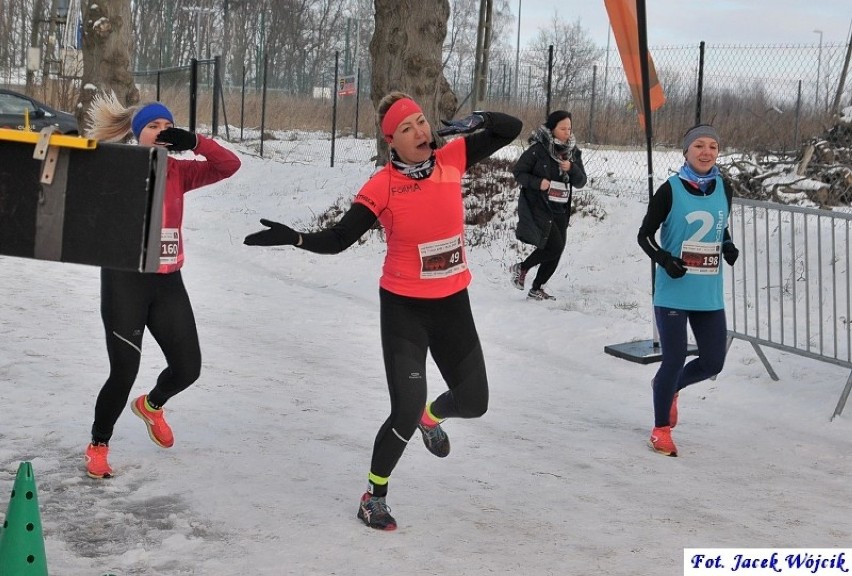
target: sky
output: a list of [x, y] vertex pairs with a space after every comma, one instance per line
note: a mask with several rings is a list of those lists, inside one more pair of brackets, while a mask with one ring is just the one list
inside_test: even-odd
[[[823, 30], [823, 43], [844, 43], [848, 37], [852, 15], [849, 3], [833, 0], [725, 0], [706, 2], [675, 0], [646, 0], [648, 35], [649, 45], [683, 45], [696, 44], [703, 40], [708, 44], [799, 44], [818, 45], [820, 36], [813, 30]], [[552, 18], [554, 11], [565, 21], [572, 22], [579, 18], [594, 40], [601, 46], [606, 45], [609, 24], [603, 0], [588, 1], [584, 0], [521, 0], [521, 46]], [[513, 14], [518, 14], [518, 0], [509, 0]], [[516, 28], [511, 40], [513, 45], [518, 34]]]
[[[650, 382], [657, 366], [636, 364], [604, 354], [604, 346], [651, 337], [650, 266], [634, 239], [644, 211], [644, 153], [595, 151], [585, 161], [598, 176], [588, 188], [603, 218], [573, 217], [567, 251], [547, 288], [557, 301], [531, 302], [510, 285], [508, 267], [529, 252], [508, 233], [492, 230], [489, 243], [470, 247], [472, 307], [485, 354], [491, 392], [489, 412], [481, 419], [446, 421], [453, 453], [438, 461], [415, 436], [391, 478], [388, 502], [400, 528], [391, 534], [371, 530], [355, 518], [358, 500], [365, 488], [373, 440], [390, 407], [380, 349], [378, 285], [385, 245], [374, 237], [335, 256], [316, 255], [290, 247], [244, 247], [242, 240], [264, 217], [303, 227], [335, 202], [349, 200], [373, 170], [369, 164], [341, 161], [328, 168], [328, 142], [284, 134], [265, 145], [265, 160], [256, 156], [256, 142], [234, 146], [244, 164], [233, 178], [190, 193], [186, 199], [186, 262], [183, 273], [198, 324], [203, 358], [201, 379], [166, 405], [177, 443], [167, 451], [154, 446], [140, 421], [125, 409], [111, 443], [112, 480], [87, 478], [83, 464], [96, 394], [109, 372], [99, 311], [99, 270], [94, 267], [0, 256], [0, 520], [20, 462], [33, 463], [49, 573], [64, 576], [410, 575], [681, 575], [684, 547], [849, 547], [852, 519], [848, 514], [852, 409], [829, 421], [849, 371], [832, 365], [764, 348], [780, 380], [772, 382], [749, 344], [735, 341], [720, 376], [681, 392], [676, 459], [656, 454], [645, 445], [653, 423]], [[149, 391], [163, 365], [163, 356], [148, 333], [134, 395]], [[681, 155], [659, 152], [653, 162], [658, 179], [680, 164]], [[426, 370], [431, 399], [446, 389], [431, 359]], [[338, 158], [351, 157], [352, 140], [338, 140]], [[513, 213], [498, 215], [511, 226]]]

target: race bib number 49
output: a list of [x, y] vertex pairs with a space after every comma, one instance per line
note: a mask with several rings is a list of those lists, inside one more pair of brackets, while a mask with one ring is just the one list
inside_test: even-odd
[[418, 246], [421, 262], [421, 279], [427, 279], [444, 278], [462, 272], [468, 268], [464, 258], [464, 254], [461, 236], [448, 239], [425, 243]]
[[177, 263], [177, 260], [179, 252], [179, 230], [175, 228], [163, 228], [161, 232], [160, 265]]

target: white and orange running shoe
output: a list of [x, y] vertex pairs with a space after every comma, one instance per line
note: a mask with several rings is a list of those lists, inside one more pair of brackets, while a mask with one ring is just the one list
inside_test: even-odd
[[164, 411], [162, 408], [154, 410], [147, 402], [147, 395], [142, 395], [135, 399], [132, 404], [132, 412], [145, 422], [149, 436], [154, 443], [163, 448], [171, 448], [174, 444], [174, 437], [171, 429], [164, 417]]

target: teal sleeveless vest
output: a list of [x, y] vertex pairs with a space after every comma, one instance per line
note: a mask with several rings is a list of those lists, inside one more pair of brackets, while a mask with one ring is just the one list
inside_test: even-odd
[[713, 192], [708, 195], [691, 194], [676, 174], [667, 179], [672, 189], [672, 208], [661, 227], [660, 244], [663, 249], [683, 259], [687, 267], [687, 274], [680, 279], [673, 279], [658, 265], [655, 278], [654, 306], [696, 311], [710, 311], [724, 309], [724, 291], [721, 249], [724, 231], [728, 224], [729, 207], [721, 177], [717, 177]]

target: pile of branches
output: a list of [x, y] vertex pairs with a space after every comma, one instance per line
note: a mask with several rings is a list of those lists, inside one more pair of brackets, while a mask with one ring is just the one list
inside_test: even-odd
[[852, 120], [838, 120], [836, 124], [818, 138], [805, 142], [800, 150], [793, 154], [764, 152], [755, 154], [731, 156], [720, 160], [720, 168], [724, 176], [734, 189], [734, 196], [789, 204], [798, 202], [804, 197], [822, 208], [852, 205]]

